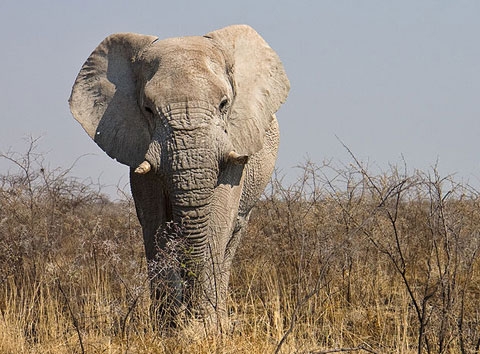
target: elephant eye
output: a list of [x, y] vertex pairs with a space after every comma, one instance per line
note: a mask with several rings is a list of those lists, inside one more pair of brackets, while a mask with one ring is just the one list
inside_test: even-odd
[[224, 96], [221, 101], [219, 105], [219, 110], [221, 114], [225, 113], [228, 108], [228, 104], [229, 102], [228, 97]]

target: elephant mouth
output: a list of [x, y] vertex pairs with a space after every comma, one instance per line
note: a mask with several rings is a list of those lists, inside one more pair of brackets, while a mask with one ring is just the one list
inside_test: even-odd
[[151, 163], [145, 159], [142, 163], [138, 165], [134, 171], [136, 173], [141, 174], [145, 174], [151, 171], [152, 167]]

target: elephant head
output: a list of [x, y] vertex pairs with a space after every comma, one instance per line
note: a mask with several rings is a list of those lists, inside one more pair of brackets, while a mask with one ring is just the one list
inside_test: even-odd
[[[276, 112], [288, 95], [289, 83], [278, 56], [251, 27], [239, 25], [217, 30], [206, 35], [159, 40], [155, 36], [127, 33], [113, 34], [101, 42], [82, 67], [75, 81], [69, 102], [72, 114], [94, 141], [111, 157], [131, 167], [131, 185], [139, 219], [143, 229], [146, 254], [149, 260], [155, 259], [159, 247], [165, 247], [165, 240], [158, 239], [167, 222], [182, 224], [182, 234], [192, 248], [188, 256], [200, 265], [209, 264], [207, 246], [225, 249], [237, 226], [239, 213], [248, 214], [249, 210], [241, 210], [240, 203], [251, 208], [252, 203], [241, 198], [258, 198], [258, 192], [246, 193], [243, 186], [250, 159], [261, 154]], [[220, 192], [221, 185], [232, 186], [227, 192]], [[206, 281], [204, 293], [213, 283]], [[249, 183], [263, 184], [251, 178]], [[170, 279], [183, 276], [169, 274]], [[224, 211], [218, 211], [220, 203]], [[184, 295], [179, 294], [179, 303]]]

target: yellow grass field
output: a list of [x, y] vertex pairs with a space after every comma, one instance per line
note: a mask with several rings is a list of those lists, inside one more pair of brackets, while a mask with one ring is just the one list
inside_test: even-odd
[[353, 163], [346, 167], [305, 163], [302, 178], [288, 186], [275, 177], [253, 212], [249, 229], [235, 260], [230, 289], [231, 332], [221, 338], [204, 338], [201, 326], [168, 332], [153, 331], [149, 315], [149, 289], [141, 233], [132, 201], [127, 197], [115, 202], [109, 201], [95, 184], [79, 181], [63, 170], [46, 170], [42, 158], [31, 152], [4, 156], [12, 162], [12, 170], [0, 176], [0, 353], [325, 353], [344, 352], [369, 353], [480, 353], [480, 194], [475, 189], [438, 174], [435, 169], [423, 172], [393, 167], [386, 172], [372, 173], [353, 158]]

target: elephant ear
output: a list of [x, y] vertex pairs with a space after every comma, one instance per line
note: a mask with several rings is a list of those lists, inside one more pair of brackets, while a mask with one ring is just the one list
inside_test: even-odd
[[228, 122], [227, 131], [235, 149], [241, 154], [251, 155], [258, 151], [262, 148], [265, 134], [276, 112], [287, 97], [290, 85], [282, 64], [278, 56], [275, 52], [254, 29], [246, 25], [231, 26], [209, 33], [205, 37], [210, 38], [217, 42], [224, 52], [228, 62], [231, 61], [234, 90], [234, 97]]
[[73, 86], [69, 102], [71, 111], [74, 117], [82, 126], [91, 138], [111, 157], [116, 159], [120, 162], [134, 167], [142, 162], [150, 140], [148, 126], [137, 103], [137, 82], [134, 67], [136, 61], [146, 47], [153, 43], [158, 37], [129, 33], [118, 33], [105, 38], [92, 53], [82, 67]]

